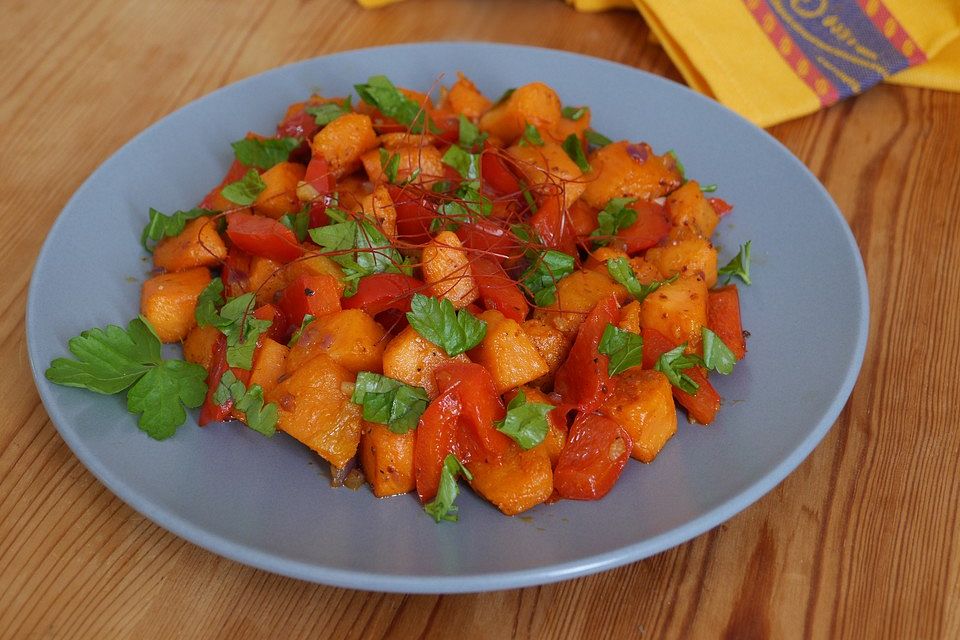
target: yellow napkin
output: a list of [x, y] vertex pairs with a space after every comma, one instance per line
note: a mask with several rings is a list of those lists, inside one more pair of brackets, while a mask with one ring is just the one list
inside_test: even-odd
[[[716, 99], [763, 127], [811, 113], [882, 81], [960, 92], [960, 0], [565, 0], [581, 12], [636, 7], [691, 87]], [[378, 7], [398, 0], [357, 0], [363, 7]]]

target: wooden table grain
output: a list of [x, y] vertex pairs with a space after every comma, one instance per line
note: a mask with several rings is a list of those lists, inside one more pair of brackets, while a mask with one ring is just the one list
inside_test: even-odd
[[157, 527], [113, 496], [80, 464], [52, 427], [32, 383], [25, 347], [23, 312], [32, 266], [45, 234], [71, 194], [109, 154], [158, 118], [227, 83], [291, 61], [362, 46], [421, 40], [486, 40], [543, 45], [617, 60], [679, 81], [677, 72], [634, 12], [580, 15], [554, 0], [415, 1], [367, 13], [349, 1], [289, 0], [43, 1], [1, 0], [0, 23], [0, 212], [0, 306], [0, 358], [4, 365], [4, 408], [0, 416], [0, 638], [330, 637], [335, 638], [627, 638], [960, 637], [960, 424], [955, 379], [960, 341], [960, 94], [884, 86], [816, 114], [770, 130], [822, 180], [848, 219], [866, 261], [872, 308], [869, 344], [860, 380], [835, 427], [802, 466], [762, 500], [721, 526], [675, 549], [607, 573], [547, 586], [475, 595], [409, 596], [359, 592], [310, 584], [262, 572], [213, 555]]

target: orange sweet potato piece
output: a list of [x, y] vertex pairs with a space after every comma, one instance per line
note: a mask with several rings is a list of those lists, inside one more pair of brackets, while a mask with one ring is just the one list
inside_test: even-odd
[[209, 325], [201, 326], [196, 325], [190, 330], [183, 342], [184, 359], [189, 362], [198, 364], [209, 370], [212, 358], [213, 348], [219, 336], [221, 335], [219, 330]]
[[384, 425], [364, 421], [360, 447], [360, 459], [364, 475], [370, 484], [375, 497], [385, 497], [410, 492], [415, 488], [414, 467], [414, 453], [415, 431], [411, 430], [403, 434], [394, 433]]
[[287, 371], [293, 371], [319, 353], [324, 353], [350, 372], [369, 371], [381, 372], [383, 352], [386, 346], [385, 332], [382, 326], [362, 310], [354, 309], [341, 311], [318, 317], [305, 328], [296, 344], [291, 348], [287, 363]]
[[437, 386], [433, 375], [435, 370], [449, 362], [471, 362], [464, 353], [451, 358], [440, 348], [419, 335], [413, 327], [408, 326], [390, 341], [385, 348], [382, 361], [384, 375], [411, 385], [424, 388], [431, 398], [437, 396]]
[[571, 345], [572, 341], [556, 328], [536, 319], [532, 319], [524, 322], [522, 326], [523, 330], [547, 365], [548, 369], [547, 375], [535, 381], [535, 385], [542, 386], [550, 383], [553, 375], [566, 357]]
[[613, 281], [604, 270], [579, 270], [560, 280], [557, 284], [556, 301], [547, 307], [535, 309], [534, 317], [557, 329], [571, 341], [575, 336], [580, 325], [597, 302], [612, 294], [616, 295], [618, 302], [623, 302], [627, 296], [625, 288]]
[[[565, 420], [553, 412], [548, 415], [548, 425], [549, 429], [543, 441], [531, 449], [543, 452], [551, 460], [551, 465], [555, 467], [566, 440], [567, 432]], [[526, 386], [522, 388], [528, 402], [555, 405], [545, 393], [535, 388]], [[512, 400], [514, 394], [509, 394], [504, 398], [508, 402]]]
[[556, 124], [561, 118], [561, 102], [555, 91], [544, 83], [534, 82], [515, 89], [507, 99], [484, 113], [480, 120], [480, 128], [496, 137], [508, 142], [512, 142], [519, 138], [528, 123], [540, 128], [548, 129]]
[[[409, 179], [415, 184], [431, 182], [443, 177], [445, 171], [440, 151], [433, 145], [422, 145], [400, 145], [389, 152], [399, 157], [397, 172], [397, 181], [402, 182]], [[362, 163], [370, 181], [374, 183], [383, 183], [387, 178], [381, 160], [379, 148], [362, 155]], [[419, 172], [414, 179], [413, 174], [418, 168]]]
[[563, 190], [565, 207], [570, 207], [580, 196], [586, 187], [587, 182], [578, 166], [557, 142], [547, 141], [542, 146], [526, 145], [515, 145], [507, 149], [507, 154], [516, 160], [514, 164], [520, 171], [528, 184], [533, 186], [550, 185]]
[[665, 278], [679, 273], [683, 277], [699, 273], [703, 275], [708, 289], [716, 283], [717, 277], [717, 252], [710, 242], [703, 238], [696, 238], [676, 241], [662, 247], [653, 247], [646, 252], [646, 260], [654, 265]]
[[216, 229], [216, 224], [207, 217], [200, 217], [188, 222], [181, 233], [176, 236], [163, 239], [156, 246], [153, 256], [154, 266], [170, 273], [198, 267], [213, 267], [226, 258], [227, 252], [226, 246]]
[[195, 310], [198, 296], [211, 280], [210, 271], [205, 267], [198, 267], [189, 270], [155, 276], [144, 282], [141, 294], [141, 313], [148, 319], [162, 342], [167, 343], [183, 340], [195, 324]]
[[544, 452], [536, 449], [522, 451], [515, 447], [506, 455], [502, 456], [500, 462], [487, 462], [481, 459], [476, 459], [467, 465], [474, 478], [470, 483], [473, 489], [507, 515], [516, 515], [546, 501], [553, 494], [553, 474], [550, 459]]
[[394, 240], [396, 236], [397, 213], [396, 208], [388, 190], [384, 185], [380, 184], [372, 192], [360, 200], [361, 209], [366, 216], [371, 218], [375, 221], [377, 226], [387, 239]]
[[583, 112], [580, 118], [576, 120], [569, 118], [563, 117], [552, 127], [546, 132], [548, 136], [558, 142], [565, 140], [569, 135], [574, 134], [582, 141], [584, 136], [585, 131], [589, 128], [591, 120], [591, 113], [589, 107], [583, 107]]
[[266, 396], [266, 400], [278, 404], [278, 428], [307, 446], [335, 466], [342, 467], [357, 453], [360, 437], [362, 420], [360, 407], [351, 401], [349, 387], [354, 379], [353, 375], [325, 354], [320, 353], [284, 378]]
[[514, 320], [505, 317], [498, 310], [486, 310], [478, 317], [487, 322], [487, 329], [483, 341], [468, 353], [471, 360], [486, 367], [493, 379], [498, 393], [502, 394], [506, 391], [535, 380], [549, 373], [549, 367], [519, 323]]
[[633, 444], [632, 456], [643, 462], [650, 463], [677, 430], [677, 415], [670, 384], [665, 375], [658, 371], [633, 367], [612, 378], [615, 390], [601, 407], [601, 412], [620, 424], [630, 434]]
[[654, 329], [676, 343], [687, 342], [689, 351], [698, 351], [702, 339], [701, 330], [707, 321], [707, 311], [708, 291], [704, 277], [700, 274], [690, 277], [683, 277], [673, 283], [662, 286], [645, 298], [641, 305], [640, 323], [643, 328]]
[[694, 230], [701, 236], [709, 239], [719, 222], [719, 217], [715, 210], [704, 195], [698, 182], [691, 179], [669, 195], [666, 200], [666, 211], [673, 225], [678, 226], [688, 227]]
[[253, 256], [250, 260], [250, 264], [248, 272], [248, 286], [250, 291], [255, 292], [258, 306], [268, 303], [274, 303], [277, 292], [285, 288], [288, 280], [284, 266], [280, 262], [259, 256]]
[[439, 298], [447, 298], [457, 309], [465, 307], [479, 298], [479, 289], [471, 269], [468, 256], [458, 236], [450, 231], [443, 231], [430, 241], [422, 250], [422, 269], [424, 277], [432, 295]]
[[351, 173], [359, 167], [361, 155], [377, 146], [377, 137], [369, 116], [357, 113], [348, 113], [337, 118], [322, 128], [314, 137], [311, 145], [313, 154], [322, 156], [328, 161], [331, 171], [337, 179]]
[[262, 342], [256, 350], [248, 386], [255, 384], [260, 385], [265, 394], [272, 390], [278, 383], [285, 370], [285, 362], [290, 350], [287, 346], [268, 338], [261, 338]]
[[299, 182], [303, 180], [305, 173], [305, 167], [301, 164], [290, 162], [280, 162], [262, 174], [261, 178], [266, 185], [253, 204], [254, 211], [258, 214], [273, 218], [280, 218], [285, 214], [299, 211], [302, 205], [297, 195], [297, 187]]
[[590, 205], [601, 210], [612, 198], [623, 197], [632, 197], [644, 200], [650, 200], [667, 194], [680, 185], [680, 176], [671, 157], [654, 155], [647, 144], [633, 145], [635, 151], [633, 155], [628, 151], [629, 144], [625, 141], [619, 141], [598, 149], [590, 157], [590, 163], [593, 169], [591, 179], [587, 184], [582, 197]]
[[475, 120], [492, 107], [492, 102], [479, 91], [471, 80], [461, 73], [457, 72], [458, 80], [447, 91], [445, 100], [446, 106], [455, 113], [461, 114], [470, 119]]

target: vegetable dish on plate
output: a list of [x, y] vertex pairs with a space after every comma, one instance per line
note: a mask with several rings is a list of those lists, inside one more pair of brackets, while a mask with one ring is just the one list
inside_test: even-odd
[[[141, 240], [155, 267], [141, 291], [141, 314], [126, 326], [87, 330], [68, 342], [75, 359], [57, 358], [45, 374], [55, 383], [111, 394], [126, 391], [128, 407], [149, 437], [167, 439], [186, 421], [186, 408], [199, 408], [199, 425], [234, 419], [267, 436], [282, 430], [330, 462], [334, 483], [357, 487], [365, 480], [378, 498], [414, 492], [436, 522], [457, 519], [458, 477], [508, 516], [557, 499], [599, 500], [612, 489], [630, 457], [649, 464], [678, 429], [678, 404], [693, 422], [708, 426], [722, 406], [709, 376], [730, 374], [747, 351], [735, 278], [749, 285], [750, 242], [721, 268], [710, 236], [731, 205], [709, 195], [717, 188], [689, 178], [672, 150], [658, 154], [644, 142], [613, 141], [591, 128], [589, 106], [564, 105], [552, 87], [536, 82], [508, 90], [494, 102], [462, 75], [437, 98], [397, 86], [381, 75], [354, 86], [358, 98], [315, 96], [290, 106], [272, 136], [251, 133], [232, 143], [235, 158], [225, 177], [191, 210], [165, 214], [151, 208]], [[183, 343], [183, 360], [163, 358], [161, 343]]]

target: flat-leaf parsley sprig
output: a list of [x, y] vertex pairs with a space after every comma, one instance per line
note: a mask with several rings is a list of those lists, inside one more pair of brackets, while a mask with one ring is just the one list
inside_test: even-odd
[[141, 315], [128, 324], [126, 330], [116, 325], [109, 325], [104, 329], [90, 329], [69, 340], [68, 348], [77, 359], [60, 358], [54, 359], [45, 373], [46, 378], [56, 384], [87, 389], [101, 394], [112, 395], [127, 389], [127, 407], [130, 412], [140, 414], [138, 427], [153, 439], [162, 440], [171, 436], [186, 419], [186, 408], [197, 408], [203, 403], [207, 390], [206, 380], [207, 374], [202, 366], [177, 359], [163, 359], [161, 352], [161, 343], [149, 321]]

